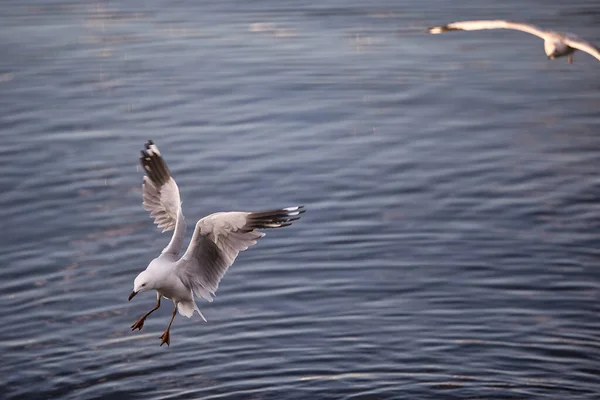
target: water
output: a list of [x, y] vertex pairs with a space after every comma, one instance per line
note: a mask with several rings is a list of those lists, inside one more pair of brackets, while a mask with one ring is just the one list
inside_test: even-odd
[[[425, 27], [468, 18], [512, 18], [574, 33], [600, 44], [599, 8], [595, 1], [558, 2], [424, 1], [218, 2], [153, 1], [94, 2], [3, 1], [0, 10], [0, 225], [0, 299], [1, 337], [0, 392], [5, 399], [290, 399], [544, 398], [597, 399], [600, 393], [600, 272], [598, 268], [600, 219], [600, 84], [597, 59], [576, 52], [574, 65], [545, 59], [541, 40], [515, 31], [424, 35]], [[293, 227], [272, 231], [253, 249], [242, 254], [223, 280], [214, 303], [199, 303], [209, 323], [176, 317], [169, 348], [158, 346], [172, 309], [168, 303], [150, 317], [141, 333], [128, 327], [155, 303], [150, 292], [127, 302], [133, 279], [167, 243], [141, 206], [138, 153], [146, 139], [157, 141], [182, 191], [185, 212], [190, 224], [213, 211], [260, 209], [305, 204], [309, 212]]]

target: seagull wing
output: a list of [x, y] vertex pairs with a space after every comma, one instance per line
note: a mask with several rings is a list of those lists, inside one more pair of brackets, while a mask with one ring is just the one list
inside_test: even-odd
[[578, 50], [585, 52], [591, 55], [600, 61], [600, 49], [592, 44], [581, 39], [575, 36], [567, 35], [564, 40], [567, 45]]
[[539, 37], [545, 40], [546, 38], [550, 37], [552, 33], [541, 29], [533, 25], [510, 21], [504, 20], [478, 20], [474, 21], [464, 21], [454, 22], [443, 26], [429, 27], [428, 32], [432, 34], [437, 34], [449, 31], [460, 30], [470, 31], [473, 30], [502, 29], [507, 29], [523, 31]]
[[265, 234], [256, 229], [277, 228], [287, 226], [297, 219], [305, 210], [300, 206], [260, 212], [225, 212], [215, 213], [201, 219], [197, 222], [193, 236], [188, 249], [177, 263], [175, 272], [186, 287], [190, 288], [197, 296], [210, 301], [217, 290], [220, 281], [240, 252], [255, 244]]
[[157, 147], [152, 141], [148, 141], [141, 153], [140, 162], [146, 173], [143, 179], [143, 206], [145, 210], [149, 211], [155, 222], [164, 232], [174, 230], [174, 232], [171, 240], [163, 252], [178, 255], [182, 247], [185, 230], [185, 221], [182, 213], [179, 189]]

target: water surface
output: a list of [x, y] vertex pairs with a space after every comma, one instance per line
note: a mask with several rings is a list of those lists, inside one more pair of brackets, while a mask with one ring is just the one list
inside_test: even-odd
[[[577, 52], [574, 65], [545, 59], [541, 40], [518, 32], [455, 33], [436, 36], [423, 34], [428, 26], [472, 18], [511, 18], [574, 33], [600, 44], [599, 9], [595, 1], [517, 1], [432, 1], [210, 2], [150, 0], [83, 3], [64, 1], [4, 1], [0, 7], [0, 222], [0, 245], [1, 391], [5, 399], [253, 399], [542, 398], [597, 399], [600, 393], [600, 242], [600, 112], [598, 60]], [[172, 309], [168, 303], [150, 317], [141, 332], [131, 332], [129, 326], [155, 303], [150, 292], [127, 302], [133, 279], [167, 243], [141, 206], [139, 152], [147, 138], [158, 143], [180, 187], [188, 226], [212, 211], [255, 210], [302, 204], [309, 210], [293, 227], [272, 231], [251, 251], [243, 252], [223, 280], [214, 303], [198, 303], [209, 322], [176, 317], [169, 348], [158, 346]]]

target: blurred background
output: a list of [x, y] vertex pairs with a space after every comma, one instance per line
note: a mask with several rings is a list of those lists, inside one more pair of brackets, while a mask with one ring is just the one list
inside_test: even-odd
[[[597, 1], [436, 1], [356, 0], [288, 1], [55, 1], [3, 0], [0, 6], [0, 239], [1, 397], [5, 399], [319, 399], [475, 398], [500, 399], [548, 398], [597, 399], [600, 392], [600, 71], [597, 59], [577, 51], [573, 66], [564, 59], [547, 61], [541, 39], [520, 32], [496, 31], [426, 35], [425, 28], [458, 20], [501, 18], [527, 21], [549, 29], [569, 31], [600, 45], [600, 7]], [[168, 301], [148, 319], [142, 332], [130, 332], [130, 325], [155, 304], [154, 294], [147, 293], [127, 302], [134, 278], [168, 242], [141, 207], [139, 152], [147, 138], [158, 144], [180, 187], [188, 227], [212, 211], [257, 210], [304, 204], [308, 211], [293, 227], [271, 231], [253, 250], [242, 253], [225, 277], [213, 303], [198, 302], [209, 323], [176, 317], [170, 347], [158, 347], [172, 308]]]

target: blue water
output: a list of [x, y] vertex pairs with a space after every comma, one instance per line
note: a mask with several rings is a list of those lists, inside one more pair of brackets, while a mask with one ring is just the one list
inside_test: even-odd
[[[596, 58], [577, 52], [574, 65], [545, 59], [542, 40], [520, 32], [500, 31], [425, 35], [425, 28], [462, 19], [509, 18], [575, 34], [600, 44], [600, 9], [596, 1], [343, 1], [108, 1], [92, 3], [12, 0], [0, 4], [0, 319], [0, 398], [9, 399], [596, 399], [600, 397], [600, 71]], [[130, 332], [131, 323], [155, 304], [154, 294], [146, 293], [127, 303], [134, 278], [168, 242], [141, 207], [141, 177], [137, 156], [148, 138], [159, 145], [180, 188], [188, 226], [213, 211], [256, 210], [304, 204], [308, 211], [293, 227], [270, 231], [253, 250], [242, 253], [222, 281], [214, 303], [198, 303], [209, 323], [177, 316], [171, 334], [171, 347], [158, 347], [172, 310], [168, 302], [148, 319], [142, 332]]]

